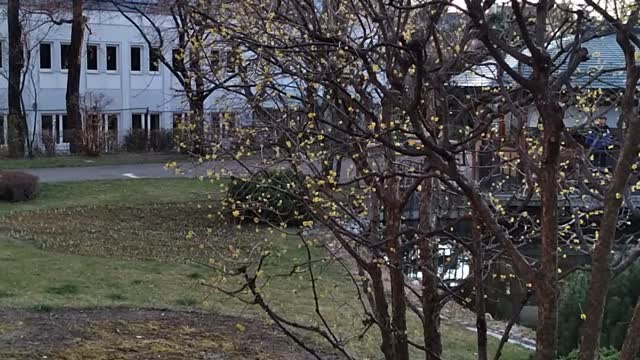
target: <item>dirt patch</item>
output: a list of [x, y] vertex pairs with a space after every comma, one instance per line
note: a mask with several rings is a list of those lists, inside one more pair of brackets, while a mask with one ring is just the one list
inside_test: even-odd
[[196, 312], [180, 312], [159, 310], [131, 309], [58, 310], [47, 313], [18, 309], [0, 309], [0, 358], [16, 360], [37, 359], [76, 360], [86, 359], [103, 360], [183, 359], [222, 360], [251, 359], [270, 360], [281, 359], [304, 360], [313, 358], [294, 345], [291, 340], [277, 331], [274, 327], [255, 320]]

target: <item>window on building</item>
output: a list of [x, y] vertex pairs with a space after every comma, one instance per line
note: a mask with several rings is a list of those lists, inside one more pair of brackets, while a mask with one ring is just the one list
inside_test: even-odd
[[68, 44], [61, 44], [60, 47], [60, 68], [63, 70], [68, 70], [68, 60], [70, 45]]
[[70, 127], [70, 126], [67, 115], [62, 115], [61, 117], [63, 134], [62, 141], [64, 143], [69, 143], [71, 139], [74, 135], [74, 129]]
[[217, 70], [220, 64], [220, 51], [216, 50], [213, 50], [210, 55], [210, 60], [209, 58], [210, 66], [211, 68]]
[[150, 114], [150, 126], [151, 130], [159, 130], [160, 128], [160, 114], [158, 113], [152, 113], [154, 114]]
[[43, 69], [50, 70], [52, 61], [51, 60], [51, 44], [49, 43], [41, 43], [40, 46], [39, 56], [40, 60], [40, 69]]
[[221, 127], [222, 127], [221, 131], [223, 136], [229, 135], [233, 130], [236, 126], [236, 122], [237, 118], [235, 113], [228, 112], [223, 114], [222, 113]]
[[184, 118], [183, 114], [179, 113], [174, 113], [173, 116], [173, 129], [177, 129], [180, 128]]
[[108, 45], [106, 48], [106, 70], [109, 71], [117, 71], [118, 67], [117, 66], [117, 46], [113, 45]]
[[143, 115], [145, 114], [132, 114], [132, 119], [131, 128], [134, 130], [139, 130], [143, 129]]
[[211, 126], [214, 131], [219, 131], [221, 127], [220, 114], [221, 113], [212, 113], [211, 116]]
[[236, 72], [237, 62], [237, 54], [232, 51], [227, 53], [226, 70], [227, 73], [234, 73]]
[[140, 47], [134, 46], [136, 47], [131, 47], [131, 71], [134, 72], [140, 72], [141, 70], [141, 57], [142, 51], [141, 47]]
[[54, 120], [53, 115], [41, 115], [41, 129], [42, 139], [44, 143], [51, 142], [55, 141], [54, 135], [55, 131]]
[[0, 145], [6, 145], [7, 143], [7, 116], [3, 114], [0, 114]]
[[184, 53], [181, 49], [177, 48], [172, 50], [172, 65], [175, 70], [179, 72], [183, 71], [184, 69]]
[[[3, 55], [2, 57], [3, 51], [2, 53], [3, 48], [3, 44], [0, 40], [0, 68], [4, 67], [3, 66]], [[1, 116], [0, 118], [0, 123], [1, 121]]]
[[159, 48], [152, 48], [151, 50], [150, 48], [149, 61], [149, 71], [152, 72], [157, 72], [159, 71], [159, 67], [161, 54], [161, 49]]
[[98, 46], [96, 45], [87, 45], [86, 51], [87, 53], [87, 70], [93, 71], [97, 71], [98, 69]]
[[118, 115], [116, 114], [107, 114], [106, 117], [106, 126], [107, 130], [111, 133], [117, 134], [118, 126]]

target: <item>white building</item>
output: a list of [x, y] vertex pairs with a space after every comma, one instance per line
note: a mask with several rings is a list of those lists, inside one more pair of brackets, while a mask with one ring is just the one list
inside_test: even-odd
[[[109, 103], [104, 113], [104, 128], [116, 134], [119, 144], [130, 129], [173, 129], [175, 120], [188, 110], [179, 84], [170, 71], [154, 59], [149, 47], [137, 29], [114, 8], [102, 5], [99, 9], [89, 6], [85, 13], [89, 23], [85, 32], [80, 89], [81, 95], [90, 93], [105, 97]], [[30, 134], [35, 138], [36, 144], [41, 144], [42, 133], [51, 133], [55, 138], [57, 151], [68, 150], [68, 140], [64, 131], [67, 127], [65, 95], [67, 79], [65, 52], [69, 45], [71, 29], [71, 24], [56, 25], [48, 22], [46, 17], [31, 15], [23, 26], [31, 59], [28, 64], [26, 84], [23, 96]], [[0, 84], [0, 146], [7, 143], [7, 106], [8, 47], [6, 5], [0, 0]], [[233, 109], [239, 119], [250, 119], [250, 113], [246, 111], [242, 102], [229, 101], [222, 92], [211, 94], [205, 103], [206, 112], [215, 114]], [[168, 44], [162, 50], [166, 59], [172, 59], [172, 44]], [[130, 16], [146, 29], [142, 16], [132, 12]], [[163, 22], [163, 16], [155, 15], [159, 22]], [[227, 65], [224, 71], [233, 71]], [[226, 60], [223, 53], [220, 60]], [[171, 20], [165, 15], [164, 21]]]

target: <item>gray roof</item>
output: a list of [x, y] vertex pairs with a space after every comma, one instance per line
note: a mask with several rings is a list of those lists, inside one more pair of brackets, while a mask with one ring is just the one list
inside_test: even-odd
[[[571, 82], [573, 86], [608, 89], [623, 88], [625, 84], [625, 63], [623, 53], [616, 41], [616, 34], [609, 34], [585, 42], [583, 46], [588, 50], [588, 60], [580, 64], [572, 77]], [[497, 85], [496, 80], [501, 75], [505, 84], [513, 83], [512, 79], [505, 73], [501, 74], [495, 60], [491, 58], [452, 79], [452, 85], [462, 87], [489, 87]], [[530, 76], [532, 70], [527, 66], [519, 63], [513, 57], [507, 57], [506, 61], [513, 68], [526, 77]], [[559, 66], [553, 73], [559, 75], [566, 69], [568, 60], [564, 53], [556, 62]], [[550, 47], [549, 52], [553, 55], [561, 45], [559, 40], [557, 46]], [[600, 73], [603, 69], [607, 72]], [[614, 71], [614, 69], [623, 69]]]

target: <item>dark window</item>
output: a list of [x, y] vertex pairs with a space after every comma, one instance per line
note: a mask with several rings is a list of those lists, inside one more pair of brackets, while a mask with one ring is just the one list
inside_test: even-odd
[[51, 44], [47, 43], [41, 43], [40, 46], [40, 69], [51, 69]]
[[219, 113], [211, 113], [211, 131], [214, 136], [219, 136], [221, 132], [221, 117]]
[[223, 135], [228, 135], [236, 126], [236, 114], [234, 113], [227, 112], [222, 115], [222, 123], [221, 121], [222, 128], [221, 130]]
[[5, 119], [6, 119], [5, 115], [0, 115], [0, 145], [5, 145]]
[[228, 52], [227, 55], [226, 69], [227, 73], [234, 73], [236, 72], [237, 60], [237, 56], [235, 52]]
[[42, 115], [41, 122], [41, 124], [43, 132], [46, 131], [51, 131], [53, 128], [53, 116], [51, 115]]
[[155, 72], [159, 71], [159, 66], [161, 53], [161, 49], [157, 48], [152, 48], [151, 50], [150, 48], [149, 65], [149, 71], [151, 72]]
[[132, 114], [132, 124], [131, 128], [135, 130], [139, 130], [143, 128], [143, 114]]
[[220, 114], [218, 113], [212, 113], [211, 116], [211, 124], [213, 129], [218, 129], [221, 127]]
[[150, 126], [151, 130], [159, 130], [160, 128], [160, 114], [156, 113], [154, 114], [150, 114]]
[[62, 138], [63, 143], [69, 143], [73, 135], [73, 128], [71, 128], [68, 120], [68, 116], [66, 115], [62, 115], [63, 140]]
[[97, 45], [87, 45], [87, 70], [91, 70], [96, 71], [98, 70], [98, 49]]
[[108, 114], [106, 119], [107, 121], [107, 130], [110, 132], [117, 133], [118, 125], [118, 115], [114, 114]]
[[57, 142], [57, 139], [53, 138], [56, 131], [55, 126], [53, 115], [42, 115], [41, 120], [42, 139], [45, 144], [52, 142]]
[[68, 57], [70, 45], [68, 44], [61, 44], [60, 47], [61, 51], [60, 52], [60, 63], [61, 69], [68, 69]]
[[209, 58], [211, 68], [215, 69], [217, 70], [220, 64], [220, 52], [216, 50], [215, 50], [211, 52], [210, 59]]
[[0, 68], [2, 68], [3, 64], [2, 59], [3, 61], [2, 51], [3, 47], [3, 43], [1, 41], [0, 43]]
[[106, 49], [106, 67], [107, 71], [117, 71], [117, 47], [115, 46], [107, 46]]
[[131, 47], [131, 71], [137, 72], [141, 71], [141, 48], [139, 47]]
[[176, 114], [173, 114], [173, 128], [176, 129], [180, 127], [182, 123], [183, 119], [183, 118], [182, 114], [178, 113], [174, 113]]
[[174, 69], [179, 71], [182, 67], [183, 63], [183, 53], [181, 49], [173, 49], [172, 52], [172, 65]]

